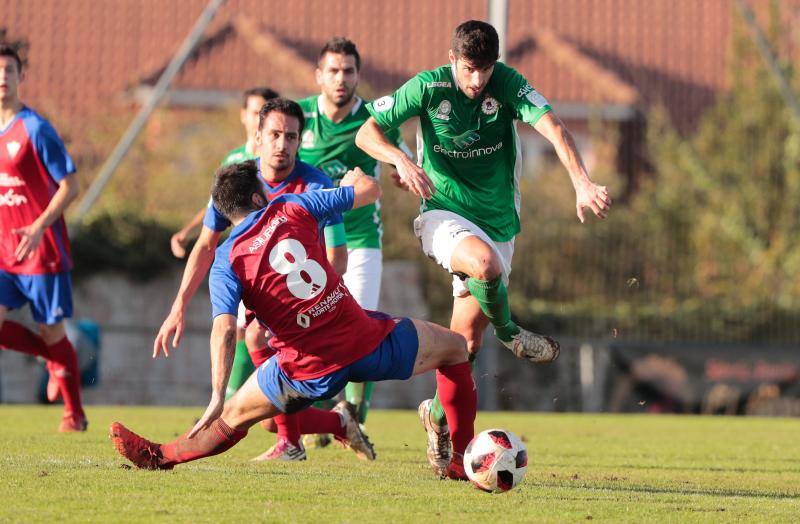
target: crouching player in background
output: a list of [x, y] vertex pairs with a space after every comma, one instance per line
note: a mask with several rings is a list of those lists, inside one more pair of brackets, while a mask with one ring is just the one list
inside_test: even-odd
[[[211, 341], [212, 396], [208, 408], [198, 423], [186, 434], [167, 444], [156, 444], [138, 436], [116, 421], [111, 427], [111, 436], [118, 451], [141, 469], [172, 469], [174, 465], [225, 452], [246, 436], [248, 429], [258, 422], [281, 413], [296, 413], [318, 400], [333, 398], [350, 381], [360, 382], [403, 379], [435, 369], [441, 400], [448, 417], [455, 454], [443, 476], [464, 480], [463, 453], [473, 435], [476, 410], [476, 394], [464, 338], [448, 329], [423, 321], [388, 316], [362, 310], [326, 258], [320, 239], [320, 229], [329, 216], [374, 203], [380, 195], [379, 184], [359, 170], [349, 172], [342, 180], [340, 188], [276, 197], [269, 204], [251, 163], [245, 163], [220, 170], [212, 192], [214, 201], [235, 226], [228, 240], [218, 248], [210, 276], [213, 322]], [[260, 367], [226, 404], [224, 398], [235, 347], [236, 315], [240, 299], [274, 334], [272, 345], [278, 352]], [[344, 428], [330, 428], [358, 453], [373, 453], [368, 442], [362, 438], [354, 420]]]
[[[76, 352], [66, 336], [63, 320], [72, 314], [70, 249], [63, 212], [78, 194], [74, 165], [57, 133], [48, 122], [21, 102], [18, 96], [18, 87], [23, 75], [21, 58], [12, 47], [0, 44], [0, 348], [15, 350], [46, 359], [50, 378], [47, 397], [52, 401], [63, 394], [65, 409], [59, 432], [85, 431], [87, 424], [80, 397], [80, 379]], [[8, 311], [21, 307], [28, 302], [34, 319], [39, 326], [39, 335], [18, 323], [6, 319]]]

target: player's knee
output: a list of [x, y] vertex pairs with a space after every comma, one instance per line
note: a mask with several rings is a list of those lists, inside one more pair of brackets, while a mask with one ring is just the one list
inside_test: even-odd
[[41, 337], [47, 345], [51, 345], [57, 343], [67, 335], [62, 321], [58, 323], [49, 325], [47, 324], [40, 324], [39, 329]]
[[466, 338], [460, 334], [451, 331], [448, 343], [448, 349], [445, 364], [451, 365], [460, 363], [466, 361], [468, 358], [468, 343]]
[[492, 280], [500, 276], [502, 272], [502, 269], [499, 261], [494, 253], [490, 250], [475, 256], [472, 261], [472, 277], [481, 280]]

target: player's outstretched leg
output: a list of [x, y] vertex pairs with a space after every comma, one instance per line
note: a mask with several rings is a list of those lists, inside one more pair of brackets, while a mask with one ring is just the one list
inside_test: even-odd
[[265, 396], [257, 384], [256, 374], [253, 374], [237, 393], [226, 403], [222, 416], [190, 438], [187, 437], [188, 432], [169, 443], [161, 444], [148, 440], [136, 434], [117, 421], [112, 424], [110, 430], [110, 436], [117, 450], [140, 469], [172, 469], [175, 465], [222, 453], [231, 448], [247, 435], [248, 429], [258, 421], [274, 416], [280, 412]]
[[452, 453], [449, 463], [442, 469], [438, 463], [431, 463], [432, 468], [439, 475], [448, 478], [460, 480], [466, 479], [463, 469], [463, 453], [474, 435], [474, 422], [476, 414], [477, 393], [473, 379], [464, 337], [450, 330], [428, 322], [413, 320], [418, 335], [419, 347], [414, 369], [414, 375], [436, 368], [437, 386], [440, 400], [447, 417], [452, 443]]
[[468, 276], [466, 282], [468, 290], [492, 325], [498, 338], [515, 356], [539, 363], [551, 362], [558, 358], [560, 350], [558, 343], [549, 337], [537, 334], [521, 328], [511, 318], [507, 289], [503, 280], [502, 262], [497, 251], [476, 235], [470, 235], [460, 241], [451, 255], [450, 265], [453, 272]]

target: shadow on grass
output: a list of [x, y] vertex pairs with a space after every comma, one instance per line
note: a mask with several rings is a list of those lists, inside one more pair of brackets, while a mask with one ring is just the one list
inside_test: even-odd
[[534, 486], [544, 488], [563, 488], [575, 490], [607, 491], [616, 492], [639, 493], [644, 493], [657, 495], [661, 494], [674, 495], [691, 495], [721, 497], [731, 497], [760, 498], [782, 500], [800, 500], [800, 495], [792, 494], [753, 491], [747, 490], [703, 489], [689, 489], [643, 486], [599, 486], [583, 484], [577, 485], [550, 483], [529, 483], [529, 486]]

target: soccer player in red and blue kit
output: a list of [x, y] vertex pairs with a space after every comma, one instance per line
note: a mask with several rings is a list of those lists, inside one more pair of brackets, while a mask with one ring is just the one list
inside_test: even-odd
[[[333, 182], [320, 170], [296, 159], [304, 119], [303, 111], [297, 103], [283, 98], [272, 98], [261, 107], [255, 140], [258, 156], [253, 165], [257, 171], [257, 176], [268, 199], [287, 193], [298, 193], [310, 190], [333, 187]], [[154, 358], [161, 352], [168, 356], [170, 338], [174, 348], [178, 345], [183, 328], [183, 317], [185, 308], [199, 286], [214, 259], [214, 249], [221, 234], [232, 224], [218, 209], [212, 199], [205, 216], [201, 233], [190, 254], [179, 290], [170, 313], [162, 325], [154, 343]], [[314, 430], [324, 418], [336, 413], [324, 413], [320, 410], [310, 410], [298, 417], [281, 414], [267, 424], [267, 429], [278, 433], [278, 441], [274, 447], [255, 459], [260, 460], [302, 460], [306, 458], [305, 451], [300, 441], [301, 433], [327, 432]], [[328, 218], [324, 232], [327, 258], [339, 273], [343, 273], [347, 263], [346, 240], [342, 217], [337, 214]], [[258, 365], [272, 354], [265, 341], [264, 330], [254, 323], [248, 331], [248, 338], [255, 330], [254, 343], [248, 343], [248, 349], [254, 364]]]
[[[85, 431], [87, 424], [80, 397], [80, 380], [76, 352], [66, 336], [63, 320], [72, 315], [72, 304], [70, 271], [72, 266], [69, 243], [63, 212], [79, 193], [74, 164], [57, 133], [47, 121], [22, 103], [18, 95], [18, 87], [23, 78], [22, 62], [14, 48], [0, 44], [0, 348], [15, 350], [45, 358], [50, 376], [48, 395], [53, 401], [60, 393], [64, 399], [64, 415], [58, 430], [62, 432]], [[39, 335], [18, 323], [6, 319], [8, 311], [22, 307], [25, 303], [29, 303], [33, 318], [39, 326]]]
[[[464, 337], [435, 324], [406, 318], [393, 319], [383, 314], [362, 310], [326, 259], [320, 239], [320, 228], [330, 216], [373, 203], [380, 195], [380, 186], [359, 169], [349, 172], [335, 189], [279, 196], [268, 203], [252, 163], [242, 163], [219, 171], [212, 193], [216, 205], [235, 226], [229, 237], [217, 250], [210, 276], [213, 323], [211, 339], [212, 397], [204, 415], [188, 433], [163, 446], [142, 438], [115, 421], [111, 427], [111, 436], [118, 451], [141, 469], [170, 469], [178, 464], [224, 452], [241, 440], [253, 424], [281, 413], [293, 413], [307, 408], [315, 401], [334, 397], [350, 381], [375, 381], [401, 379], [436, 369], [437, 383], [451, 429], [454, 450], [453, 459], [443, 476], [465, 481], [462, 455], [473, 435], [476, 410], [476, 395]], [[277, 355], [267, 359], [227, 403], [223, 400], [235, 346], [236, 314], [240, 299], [272, 331]]]

